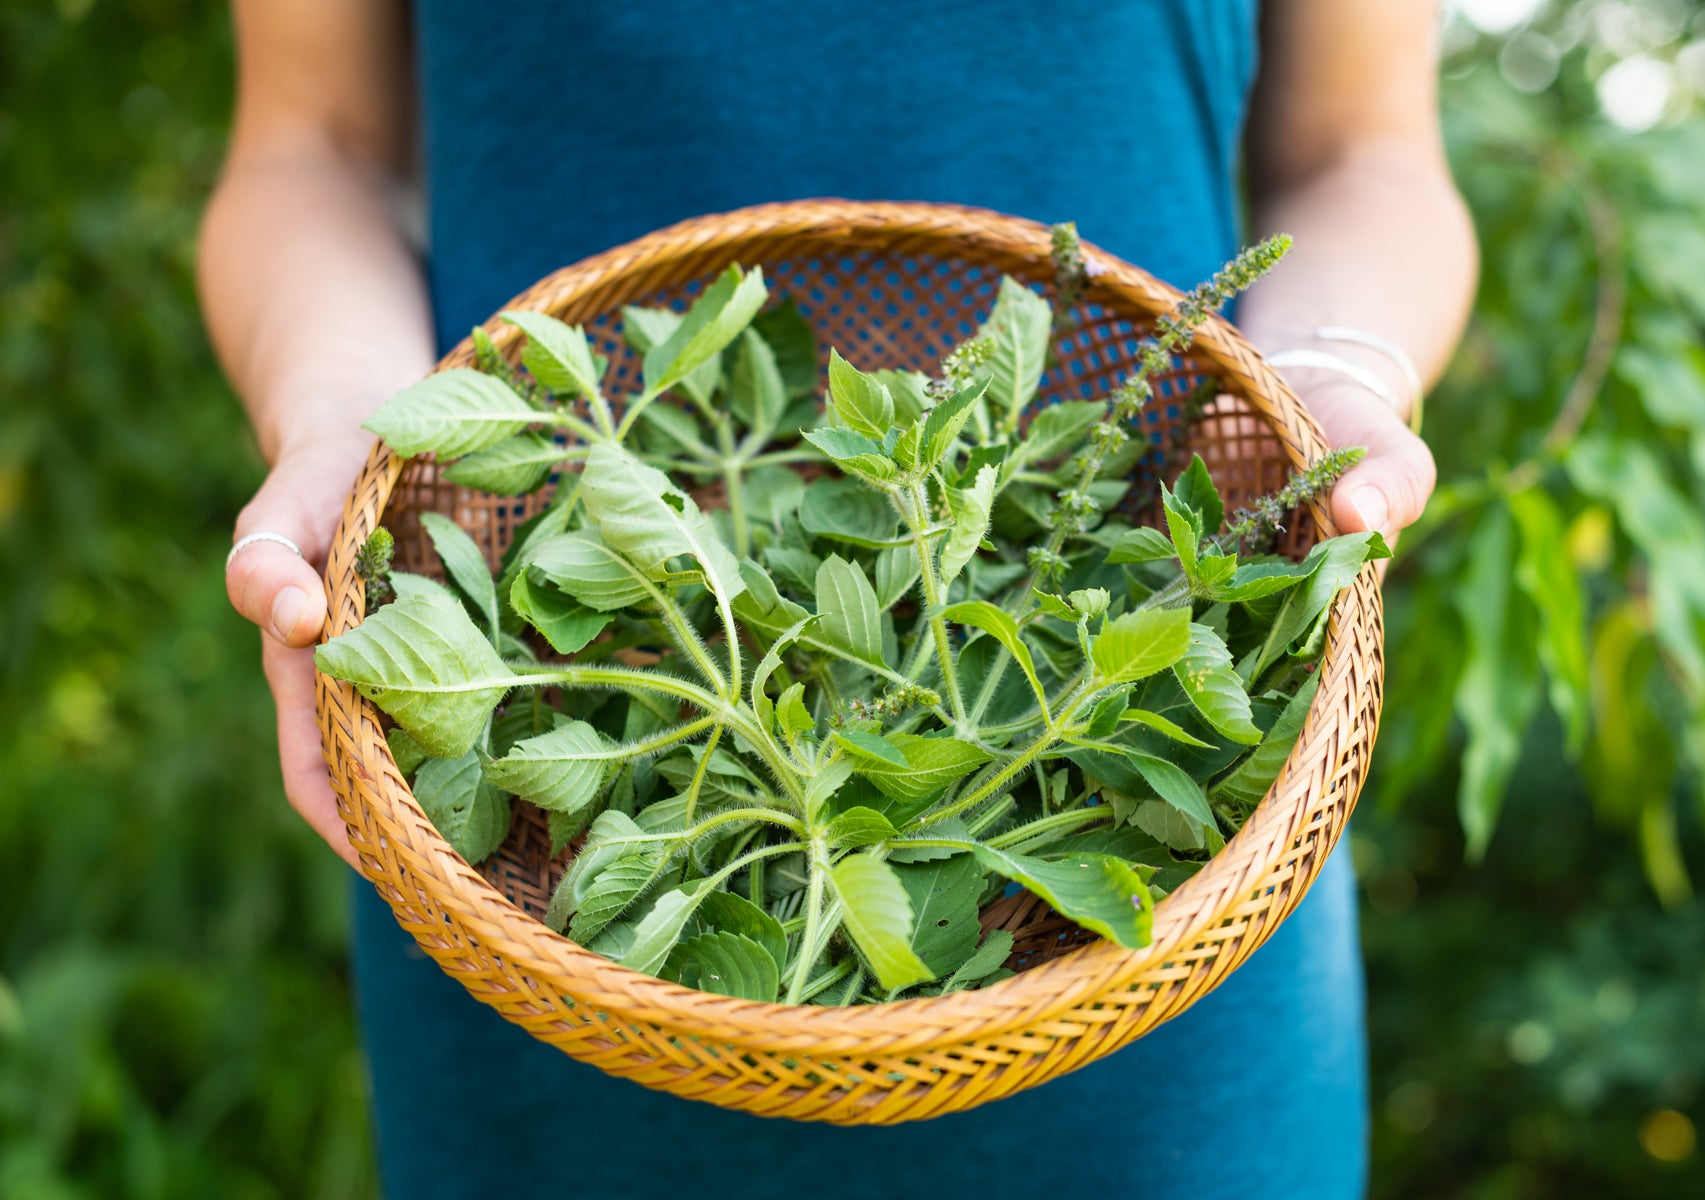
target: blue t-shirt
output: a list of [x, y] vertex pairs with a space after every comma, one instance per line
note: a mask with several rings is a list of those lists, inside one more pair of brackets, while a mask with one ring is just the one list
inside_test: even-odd
[[[1045, 221], [1076, 220], [1085, 237], [1183, 287], [1207, 277], [1239, 244], [1237, 153], [1256, 56], [1256, 0], [866, 0], [858, 4], [733, 0], [724, 3], [417, 0], [415, 29], [430, 229], [429, 268], [437, 335], [444, 348], [549, 271], [683, 218], [764, 201], [824, 196], [975, 204]], [[888, 1128], [840, 1128], [755, 1118], [655, 1093], [567, 1058], [480, 1006], [420, 952], [365, 883], [357, 885], [356, 978], [371, 1068], [383, 1181], [392, 1200], [568, 1193], [591, 1198], [905, 1198], [957, 1193], [998, 1196], [1338, 1199], [1360, 1195], [1366, 1166], [1361, 974], [1348, 856], [1336, 854], [1293, 918], [1213, 995], [1128, 1049], [1043, 1086], [970, 1112]]]

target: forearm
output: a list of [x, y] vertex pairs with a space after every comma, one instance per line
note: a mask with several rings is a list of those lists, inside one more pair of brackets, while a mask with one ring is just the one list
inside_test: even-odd
[[401, 232], [382, 176], [328, 150], [234, 156], [210, 202], [201, 234], [199, 272], [203, 311], [218, 355], [251, 416], [264, 455], [270, 463], [290, 449], [317, 443], [352, 440], [366, 416], [388, 395], [424, 374], [435, 361], [429, 307], [419, 267]]
[[[1473, 299], [1478, 253], [1470, 218], [1442, 163], [1403, 144], [1370, 143], [1350, 150], [1319, 170], [1263, 192], [1256, 197], [1253, 218], [1259, 236], [1285, 231], [1295, 238], [1291, 255], [1244, 298], [1238, 322], [1257, 347], [1266, 351], [1314, 345], [1313, 330], [1323, 325], [1351, 326], [1389, 339], [1406, 350], [1427, 382], [1441, 373], [1459, 336]], [[1319, 346], [1376, 372], [1402, 397], [1406, 385], [1388, 359], [1358, 346], [1335, 342]]]

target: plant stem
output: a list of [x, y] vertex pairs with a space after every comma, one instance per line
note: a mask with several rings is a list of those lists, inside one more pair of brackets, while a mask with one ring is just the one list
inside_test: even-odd
[[1110, 810], [1103, 808], [1087, 808], [1059, 812], [988, 839], [986, 844], [995, 849], [1016, 848], [1038, 837], [1060, 830], [1070, 830], [1077, 826], [1089, 825], [1108, 820], [1112, 815]]
[[743, 485], [744, 464], [736, 449], [729, 417], [725, 413], [719, 414], [716, 424], [718, 444], [723, 456], [721, 464], [730, 519], [733, 529], [736, 555], [743, 558], [750, 553], [750, 533], [747, 523]]
[[813, 839], [810, 848], [810, 865], [804, 926], [801, 934], [800, 953], [794, 965], [785, 1003], [798, 1004], [803, 995], [809, 971], [820, 951], [815, 947], [822, 918], [823, 893], [829, 865], [820, 839]]
[[684, 819], [690, 823], [694, 815], [698, 799], [714, 753], [725, 727], [718, 722], [712, 731], [705, 745], [687, 793]]
[[940, 585], [932, 548], [924, 533], [928, 517], [927, 497], [921, 484], [914, 484], [905, 495], [906, 501], [900, 505], [902, 514], [912, 532], [914, 548], [919, 560], [921, 587], [936, 655], [955, 725], [963, 728], [967, 721], [945, 621], [940, 615], [942, 604]]

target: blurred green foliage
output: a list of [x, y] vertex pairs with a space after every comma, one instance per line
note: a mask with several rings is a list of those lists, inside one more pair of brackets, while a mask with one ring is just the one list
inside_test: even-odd
[[[1454, 158], [1481, 230], [1486, 275], [1473, 328], [1428, 421], [1445, 480], [1428, 525], [1406, 539], [1391, 579], [1390, 693], [1374, 779], [1353, 835], [1363, 877], [1372, 1013], [1377, 1197], [1696, 1197], [1705, 1185], [1705, 906], [1689, 895], [1700, 880], [1705, 504], [1705, 132], [1681, 120], [1636, 135], [1602, 120], [1607, 74], [1624, 122], [1661, 75], [1670, 118], [1699, 107], [1705, 28], [1687, 0], [1583, 0], [1481, 36], [1459, 19], [1448, 34], [1446, 105]], [[0, 7], [0, 725], [0, 1198], [363, 1197], [374, 1194], [363, 1085], [344, 965], [346, 876], [283, 805], [253, 631], [227, 610], [220, 570], [231, 518], [260, 479], [260, 464], [198, 328], [191, 275], [194, 223], [216, 168], [229, 106], [229, 23], [211, 0], [64, 0]], [[1519, 0], [1462, 2], [1478, 19], [1536, 8]], [[1579, 429], [1546, 439], [1563, 410], [1582, 413]], [[1577, 382], [1593, 360], [1605, 367], [1598, 387]]]

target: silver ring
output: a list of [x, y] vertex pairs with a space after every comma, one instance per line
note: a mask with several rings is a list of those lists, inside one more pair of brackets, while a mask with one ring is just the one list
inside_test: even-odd
[[290, 538], [282, 534], [270, 531], [258, 531], [241, 537], [235, 542], [227, 556], [226, 565], [227, 570], [238, 553], [250, 545], [260, 542], [274, 542], [287, 548], [300, 558], [305, 557], [299, 545]]

